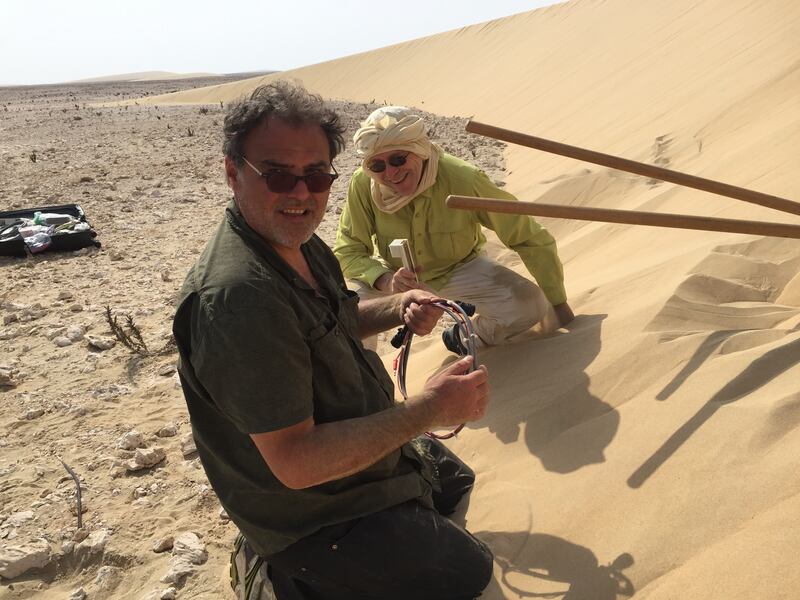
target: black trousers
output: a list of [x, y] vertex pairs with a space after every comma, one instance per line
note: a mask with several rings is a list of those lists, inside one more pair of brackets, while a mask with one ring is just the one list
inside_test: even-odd
[[437, 440], [431, 440], [430, 451], [439, 472], [442, 490], [434, 493], [434, 511], [413, 500], [367, 516], [325, 528], [266, 558], [277, 600], [474, 600], [489, 583], [492, 573], [493, 555], [486, 545], [444, 516], [451, 513], [460, 499], [474, 484], [474, 472]]

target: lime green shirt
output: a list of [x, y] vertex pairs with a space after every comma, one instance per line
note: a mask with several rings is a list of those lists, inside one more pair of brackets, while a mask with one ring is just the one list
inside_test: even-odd
[[[448, 194], [513, 200], [517, 198], [494, 185], [481, 170], [451, 155], [442, 154], [439, 161], [437, 177], [434, 185], [395, 213], [389, 214], [377, 209], [371, 199], [370, 178], [360, 167], [354, 174], [349, 186], [346, 204], [340, 219], [334, 250], [345, 276], [372, 285], [387, 270], [386, 263], [395, 270], [402, 266], [401, 260], [391, 256], [388, 246], [395, 239], [408, 239], [413, 249], [416, 265], [424, 267], [419, 276], [420, 280], [435, 289], [442, 289], [456, 267], [475, 258], [486, 241], [480, 226], [493, 230], [504, 245], [518, 253], [526, 267], [553, 305], [564, 303], [567, 298], [563, 280], [563, 267], [558, 257], [556, 244], [549, 232], [530, 217], [481, 211], [465, 211], [446, 208], [445, 201]], [[374, 256], [375, 249], [386, 265]]]

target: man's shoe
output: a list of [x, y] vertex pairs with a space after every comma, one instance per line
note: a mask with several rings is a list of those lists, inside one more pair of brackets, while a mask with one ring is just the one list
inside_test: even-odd
[[466, 356], [468, 353], [467, 349], [463, 343], [460, 336], [458, 324], [454, 324], [442, 332], [442, 339], [445, 346], [448, 350], [460, 356]]

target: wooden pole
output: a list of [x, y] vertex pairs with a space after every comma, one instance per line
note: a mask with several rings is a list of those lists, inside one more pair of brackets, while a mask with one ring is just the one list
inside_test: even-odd
[[614, 169], [649, 177], [716, 194], [760, 205], [777, 210], [793, 214], [800, 215], [800, 203], [755, 191], [659, 167], [560, 143], [473, 121], [469, 121], [466, 126], [466, 131], [508, 142], [608, 167]]
[[662, 213], [568, 206], [451, 195], [446, 198], [446, 204], [449, 208], [530, 215], [536, 216], [652, 226], [746, 234], [800, 239], [800, 225], [694, 216], [681, 214]]

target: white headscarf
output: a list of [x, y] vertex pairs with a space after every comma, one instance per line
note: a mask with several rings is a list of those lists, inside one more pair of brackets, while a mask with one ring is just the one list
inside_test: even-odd
[[[361, 125], [353, 137], [356, 150], [361, 157], [363, 170], [371, 179], [371, 193], [372, 199], [377, 208], [386, 213], [394, 213], [434, 184], [438, 170], [438, 162], [441, 150], [437, 145], [429, 141], [422, 118], [410, 109], [402, 106], [386, 106], [373, 111]], [[425, 161], [420, 181], [416, 189], [412, 194], [404, 196], [379, 182], [380, 174], [373, 172], [367, 167], [373, 156], [389, 151], [407, 151], [415, 154]]]

